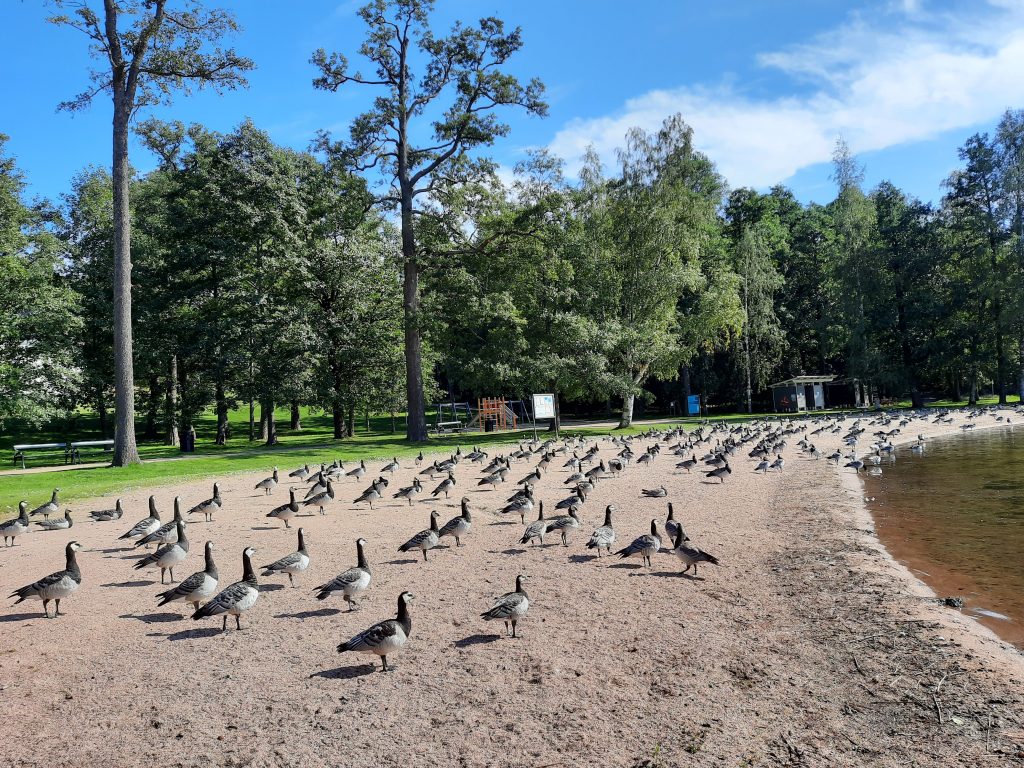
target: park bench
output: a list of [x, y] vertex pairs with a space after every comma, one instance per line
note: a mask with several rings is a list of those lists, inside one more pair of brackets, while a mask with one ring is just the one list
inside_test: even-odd
[[20, 461], [22, 470], [26, 468], [25, 462], [26, 454], [30, 452], [39, 453], [52, 453], [63, 452], [65, 463], [67, 463], [69, 457], [68, 444], [61, 441], [61, 443], [33, 444], [25, 444], [13, 446], [14, 452], [14, 464], [17, 465]]
[[461, 433], [464, 428], [463, 423], [459, 421], [446, 421], [442, 422], [437, 422], [435, 426], [434, 431], [439, 434], [457, 433]]
[[[70, 463], [75, 464], [81, 463], [81, 449], [99, 449], [104, 453], [109, 453], [113, 450], [114, 440], [105, 440], [80, 441], [69, 443], [68, 448]], [[66, 459], [65, 463], [68, 463]]]
[[111, 451], [114, 444], [114, 440], [97, 440], [93, 441], [62, 442], [42, 444], [23, 444], [13, 446], [14, 454], [13, 461], [16, 466], [20, 461], [22, 470], [26, 468], [26, 462], [27, 454], [31, 453], [44, 455], [48, 454], [61, 455], [65, 464], [76, 464], [81, 463], [81, 449], [100, 449], [105, 453]]

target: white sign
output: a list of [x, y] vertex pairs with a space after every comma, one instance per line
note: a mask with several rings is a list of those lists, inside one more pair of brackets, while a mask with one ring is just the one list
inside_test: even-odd
[[553, 394], [533, 394], [533, 408], [535, 421], [539, 419], [555, 419], [555, 403]]

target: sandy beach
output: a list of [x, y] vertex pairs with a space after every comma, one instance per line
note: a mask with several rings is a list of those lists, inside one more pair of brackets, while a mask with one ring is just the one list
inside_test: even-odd
[[[125, 517], [116, 523], [89, 523], [87, 510], [113, 506], [113, 498], [71, 506], [77, 522], [69, 532], [33, 532], [0, 553], [2, 595], [63, 567], [65, 542], [78, 540], [84, 581], [58, 620], [45, 620], [37, 600], [0, 611], [0, 699], [11, 729], [0, 754], [3, 766], [402, 766], [950, 765], [1024, 765], [1024, 655], [958, 611], [940, 606], [925, 586], [886, 554], [876, 538], [854, 470], [798, 453], [799, 434], [790, 436], [784, 471], [759, 475], [741, 447], [725, 483], [674, 469], [678, 459], [665, 449], [649, 467], [630, 465], [620, 477], [599, 482], [566, 549], [551, 535], [544, 547], [520, 544], [520, 520], [497, 512], [537, 459], [514, 462], [508, 482], [493, 491], [477, 487], [481, 466], [460, 462], [451, 499], [352, 505], [382, 463], [374, 462], [366, 478], [338, 483], [338, 500], [325, 515], [298, 516], [289, 531], [265, 512], [287, 500], [287, 482], [266, 498], [252, 486], [270, 472], [228, 476], [220, 483], [225, 504], [213, 523], [189, 522], [191, 553], [175, 571], [178, 579], [202, 568], [202, 543], [213, 540], [223, 587], [241, 577], [241, 549], [254, 545], [261, 565], [295, 550], [298, 525], [306, 531], [312, 564], [290, 589], [286, 577], [261, 577], [262, 595], [239, 631], [220, 632], [220, 619], [190, 620], [180, 603], [158, 609], [159, 570], [132, 571], [138, 552], [116, 538], [146, 513], [147, 490], [124, 497]], [[722, 566], [700, 565], [699, 577], [681, 576], [677, 558], [661, 552], [649, 572], [635, 560], [596, 558], [584, 545], [609, 504], [616, 505], [617, 545], [624, 546], [665, 516], [668, 500], [695, 544], [719, 557]], [[385, 675], [376, 657], [336, 653], [336, 644], [393, 613], [402, 590], [414, 592], [412, 639]], [[461, 548], [439, 546], [428, 558], [396, 551], [438, 509], [442, 523], [458, 513], [461, 496], [469, 497], [474, 527]], [[356, 538], [365, 537], [374, 581], [360, 611], [348, 612], [340, 597], [318, 602], [311, 589], [354, 564]], [[528, 574], [531, 608], [517, 639], [501, 637], [501, 626], [479, 619], [495, 597], [512, 589], [517, 573]], [[161, 516], [170, 519], [175, 494], [187, 508], [211, 495], [209, 482], [155, 489]], [[564, 457], [557, 457], [535, 490], [549, 507], [566, 496]], [[960, 413], [950, 425], [914, 420], [898, 440], [957, 432], [967, 419]], [[807, 437], [826, 455], [839, 447], [841, 433]], [[388, 494], [410, 483], [415, 471], [409, 460], [391, 480]], [[640, 489], [667, 487], [666, 499], [643, 498]], [[608, 439], [599, 442], [604, 460], [620, 449]], [[993, 415], [984, 415], [976, 428], [1001, 427]], [[637, 454], [656, 439], [634, 438]]]

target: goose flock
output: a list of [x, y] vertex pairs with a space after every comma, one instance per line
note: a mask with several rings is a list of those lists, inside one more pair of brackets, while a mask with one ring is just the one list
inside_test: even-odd
[[[680, 575], [695, 578], [700, 564], [721, 565], [720, 559], [697, 544], [676, 517], [676, 502], [688, 481], [723, 486], [746, 461], [752, 474], [784, 473], [786, 452], [810, 461], [827, 460], [859, 472], [896, 460], [898, 437], [912, 423], [935, 419], [934, 413], [900, 411], [861, 416], [842, 415], [752, 421], [738, 424], [705, 423], [689, 432], [680, 427], [653, 429], [633, 436], [579, 437], [521, 442], [513, 451], [492, 455], [478, 448], [427, 463], [422, 453], [404, 466], [396, 457], [381, 465], [369, 487], [357, 492], [350, 489], [370, 473], [366, 458], [349, 467], [341, 460], [314, 468], [304, 465], [284, 475], [275, 467], [271, 475], [252, 486], [258, 497], [274, 495], [285, 484], [289, 501], [260, 516], [280, 521], [287, 530], [295, 518], [328, 515], [343, 507], [342, 492], [355, 504], [379, 502], [408, 511], [406, 532], [382, 530], [372, 543], [362, 536], [355, 540], [356, 564], [336, 575], [321, 574], [311, 596], [322, 601], [337, 595], [355, 612], [373, 586], [372, 552], [421, 553], [424, 563], [444, 557], [446, 539], [456, 548], [474, 546], [474, 518], [482, 510], [494, 521], [517, 515], [523, 533], [509, 537], [509, 545], [531, 545], [517, 552], [513, 591], [500, 595], [479, 615], [483, 621], [503, 621], [508, 637], [518, 638], [518, 624], [528, 617], [531, 601], [525, 589], [533, 549], [581, 544], [594, 560], [638, 558], [640, 571], [663, 568], [664, 554], [675, 555]], [[230, 616], [241, 631], [243, 617], [261, 598], [260, 578], [288, 577], [289, 584], [298, 590], [306, 573], [318, 570], [303, 527], [297, 527], [296, 548], [260, 568], [253, 567], [254, 542], [239, 542], [242, 556], [241, 579], [222, 588], [212, 541], [205, 541], [203, 568], [177, 582], [174, 572], [190, 559], [189, 533], [198, 525], [215, 526], [223, 516], [245, 514], [245, 499], [223, 496], [218, 482], [213, 484], [211, 497], [182, 512], [182, 498], [174, 497], [172, 519], [163, 519], [154, 496], [149, 497], [147, 514], [110, 540], [127, 542], [145, 553], [131, 565], [138, 571], [159, 571], [162, 590], [154, 595], [157, 607], [177, 603], [189, 606], [193, 621], [221, 617], [221, 631], [227, 631]], [[385, 672], [394, 668], [387, 658], [404, 649], [412, 636], [412, 593], [399, 592], [396, 612], [339, 644], [336, 651], [377, 655]], [[84, 579], [77, 557], [83, 546], [72, 540], [65, 545], [65, 567], [12, 592], [17, 604], [29, 599], [41, 599], [46, 619], [62, 616], [60, 603], [74, 594]], [[30, 517], [42, 515], [38, 531], [71, 530], [74, 521], [68, 509], [61, 518], [60, 489], [54, 489], [50, 501], [30, 511], [28, 502], [20, 502], [18, 516], [0, 524], [5, 548], [18, 546], [18, 538], [31, 531]], [[616, 524], [630, 519], [635, 500], [665, 505], [666, 518], [654, 517], [642, 529], [618, 530]], [[440, 511], [431, 508], [423, 518], [415, 508], [452, 493], [461, 494], [458, 514], [442, 524]], [[621, 480], [660, 465], [664, 481], [654, 488], [639, 488]], [[564, 498], [539, 499], [541, 481], [561, 471]], [[89, 512], [92, 523], [117, 523], [126, 512], [119, 498], [113, 508]], [[592, 510], [588, 502], [598, 484], [610, 484], [616, 503]], [[387, 477], [404, 470], [415, 472], [411, 484], [389, 494]], [[827, 457], [813, 443], [827, 437], [847, 446]], [[921, 434], [910, 449], [921, 454], [928, 440]], [[971, 424], [992, 410], [966, 411]], [[421, 478], [441, 481], [427, 494]], [[412, 577], [415, 560], [398, 560]], [[417, 520], [428, 525], [410, 536], [408, 531]], [[545, 516], [545, 500], [557, 514]]]

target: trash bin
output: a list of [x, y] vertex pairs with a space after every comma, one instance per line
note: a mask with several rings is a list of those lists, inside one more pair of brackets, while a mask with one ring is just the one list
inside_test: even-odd
[[484, 425], [484, 432], [494, 432], [496, 428], [497, 424], [497, 420], [494, 416], [486, 418]]

